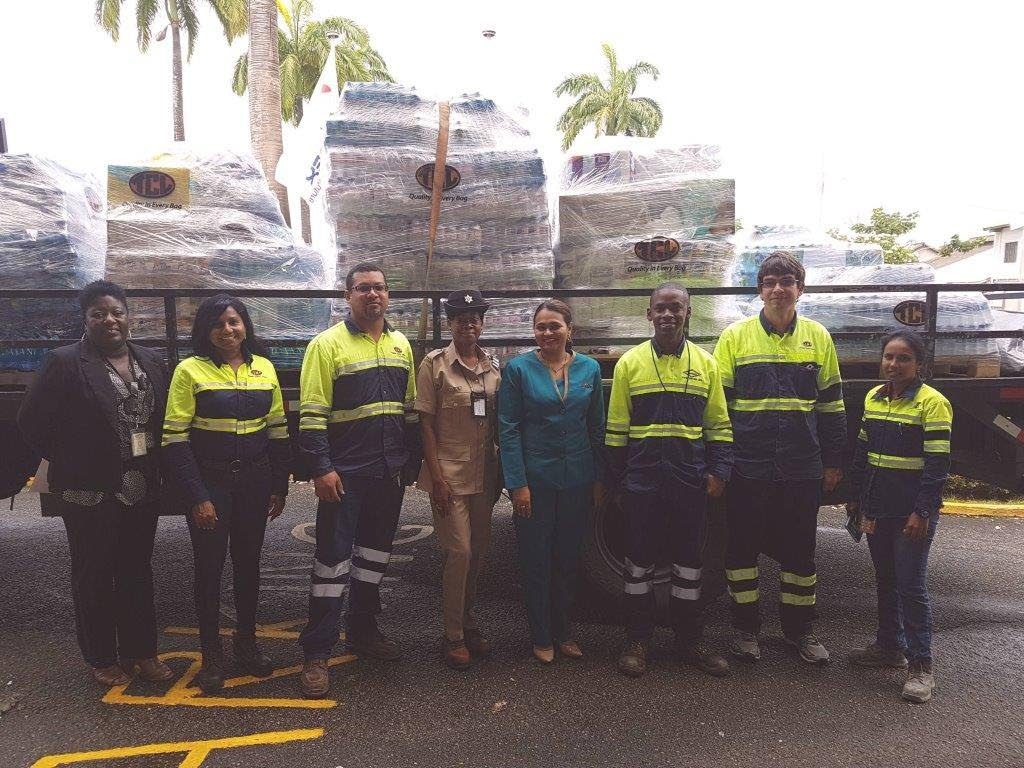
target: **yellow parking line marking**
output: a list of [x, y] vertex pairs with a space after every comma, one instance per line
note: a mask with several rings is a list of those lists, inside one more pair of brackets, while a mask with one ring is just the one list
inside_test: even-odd
[[264, 745], [275, 745], [298, 741], [316, 739], [324, 736], [324, 728], [314, 728], [251, 734], [251, 735], [200, 741], [149, 744], [131, 747], [120, 747], [96, 751], [72, 753], [45, 756], [34, 762], [30, 768], [54, 768], [77, 763], [186, 752], [184, 761], [179, 764], [179, 768], [198, 768], [212, 750], [237, 748]]
[[949, 514], [972, 516], [1011, 517], [1024, 517], [1024, 504], [1018, 503], [1000, 503], [978, 502], [966, 500], [950, 500], [943, 502], [942, 513]]
[[[252, 698], [236, 698], [204, 696], [199, 688], [189, 687], [200, 670], [202, 655], [198, 652], [170, 652], [159, 655], [162, 660], [175, 659], [187, 659], [191, 661], [188, 669], [171, 687], [166, 693], [160, 696], [139, 696], [125, 694], [128, 685], [113, 686], [102, 699], [103, 703], [111, 704], [244, 708], [254, 708], [258, 707], [324, 709], [338, 706], [338, 701], [330, 699]], [[301, 664], [276, 670], [271, 676], [265, 678], [242, 676], [227, 678], [224, 683], [224, 688], [233, 688], [260, 683], [269, 680], [301, 673]], [[328, 659], [328, 667], [353, 662], [357, 657], [351, 654]]]
[[[292, 629], [305, 623], [305, 619], [297, 619], [262, 625], [256, 624], [255, 636], [262, 639], [297, 640], [301, 632]], [[164, 629], [164, 633], [170, 635], [199, 636], [199, 629], [195, 627], [169, 626]], [[229, 637], [234, 636], [234, 629], [222, 627], [219, 631], [220, 636]], [[340, 640], [345, 640], [345, 635], [343, 631], [339, 635]]]

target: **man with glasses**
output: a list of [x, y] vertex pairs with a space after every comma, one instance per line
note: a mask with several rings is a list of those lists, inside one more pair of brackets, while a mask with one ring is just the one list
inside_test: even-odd
[[761, 622], [758, 585], [758, 555], [770, 552], [780, 563], [780, 617], [784, 638], [810, 664], [827, 664], [830, 655], [814, 634], [816, 572], [814, 558], [818, 510], [822, 491], [832, 491], [840, 480], [847, 426], [836, 349], [828, 331], [817, 322], [797, 315], [796, 304], [803, 292], [805, 272], [801, 263], [788, 253], [774, 252], [764, 261], [758, 272], [758, 286], [764, 306], [759, 315], [733, 324], [722, 333], [715, 350], [726, 395], [734, 436], [735, 463], [727, 494], [728, 540], [726, 554], [726, 573], [736, 633], [730, 649], [740, 659], [753, 662], [760, 658], [759, 633]]
[[421, 461], [413, 354], [407, 338], [387, 323], [388, 289], [384, 272], [376, 264], [360, 263], [347, 272], [346, 285], [350, 317], [315, 337], [307, 347], [300, 376], [300, 450], [313, 478], [317, 498], [316, 543], [308, 623], [298, 639], [305, 657], [300, 686], [310, 699], [325, 696], [329, 686], [327, 660], [338, 637], [342, 602], [345, 586], [349, 587], [346, 644], [357, 653], [388, 661], [401, 658], [399, 646], [380, 632], [375, 617], [381, 611], [379, 588], [389, 560], [406, 485], [414, 483]]

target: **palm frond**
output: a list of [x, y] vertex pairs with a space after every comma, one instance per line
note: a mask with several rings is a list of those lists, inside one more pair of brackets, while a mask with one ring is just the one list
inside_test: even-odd
[[104, 31], [108, 32], [114, 41], [119, 40], [119, 34], [120, 12], [123, 0], [96, 0], [96, 9], [95, 14], [96, 20], [99, 25]]
[[220, 23], [226, 38], [229, 44], [237, 37], [245, 34], [248, 28], [248, 5], [247, 0], [207, 0], [212, 8]]
[[177, 3], [180, 19], [186, 33], [187, 39], [187, 59], [190, 59], [193, 54], [199, 30], [199, 21], [195, 5], [194, 0], [171, 0]]
[[158, 0], [137, 0], [136, 9], [137, 43], [140, 51], [147, 51], [151, 40], [152, 26], [158, 10]]
[[285, 0], [276, 0], [277, 9], [279, 14], [284, 22], [285, 26], [290, 28], [292, 24], [292, 14], [290, 9]]
[[280, 70], [281, 93], [282, 107], [282, 115], [286, 120], [294, 121], [293, 107], [296, 99], [301, 100], [305, 95], [299, 58], [293, 54], [281, 59]]
[[613, 79], [618, 70], [617, 61], [617, 56], [614, 49], [610, 43], [605, 42], [601, 44], [602, 52], [608, 63], [609, 78]]
[[240, 96], [244, 95], [247, 89], [248, 79], [248, 54], [244, 54], [237, 59], [232, 78], [232, 88], [233, 92]]
[[559, 84], [554, 91], [555, 96], [569, 95], [573, 97], [579, 97], [583, 92], [592, 91], [605, 90], [605, 86], [597, 75], [592, 73], [571, 75]]

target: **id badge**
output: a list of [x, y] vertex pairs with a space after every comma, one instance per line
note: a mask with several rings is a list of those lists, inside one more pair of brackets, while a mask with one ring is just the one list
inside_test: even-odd
[[131, 453], [132, 457], [140, 457], [147, 454], [147, 433], [144, 431], [133, 431], [131, 434]]
[[486, 393], [477, 393], [471, 393], [473, 416], [478, 417], [486, 417]]

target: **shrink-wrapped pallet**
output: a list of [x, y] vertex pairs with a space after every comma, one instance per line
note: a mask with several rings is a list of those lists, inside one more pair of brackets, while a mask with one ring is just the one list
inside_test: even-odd
[[[252, 155], [227, 152], [205, 154], [177, 151], [141, 165], [110, 166], [108, 176], [107, 248], [106, 277], [131, 288], [221, 288], [226, 292], [246, 288], [271, 289], [323, 289], [329, 287], [321, 255], [313, 249], [296, 244], [259, 167]], [[326, 299], [245, 298], [258, 334], [267, 339], [296, 337], [307, 338], [328, 327], [329, 303]], [[138, 299], [132, 313], [133, 331], [142, 336], [163, 336], [164, 330], [162, 301]], [[178, 332], [187, 335], [199, 299], [178, 299]]]
[[[103, 275], [104, 233], [100, 185], [92, 176], [74, 172], [47, 158], [26, 155], [0, 155], [0, 288], [21, 289], [77, 289]], [[0, 336], [11, 338], [77, 339], [82, 334], [83, 320], [75, 299], [34, 299], [0, 299]], [[0, 352], [0, 369], [34, 370], [46, 351], [41, 348], [10, 348]]]
[[[873, 293], [804, 293], [797, 305], [798, 312], [821, 323], [831, 332], [862, 331], [881, 334], [901, 328], [925, 329], [925, 294], [918, 292]], [[906, 264], [882, 264], [858, 267], [811, 268], [807, 270], [806, 285], [888, 285], [934, 283], [936, 270], [926, 263]], [[966, 292], [962, 293], [940, 292], [938, 296], [937, 331], [989, 330], [993, 323], [993, 315], [986, 297], [981, 293]], [[987, 365], [998, 370], [1001, 353], [996, 339], [937, 339], [935, 347], [935, 366]], [[881, 358], [880, 338], [836, 341], [837, 352], [842, 363], [876, 364]], [[745, 307], [746, 314], [756, 314], [764, 307], [759, 297]]]
[[[348, 83], [343, 90], [337, 112], [328, 119], [317, 173], [323, 182], [319, 212], [313, 218], [314, 242], [336, 262], [336, 282], [341, 289], [348, 270], [359, 262], [379, 263], [393, 289], [422, 290], [454, 290], [471, 287], [483, 290], [550, 288], [554, 271], [543, 163], [519, 114], [502, 109], [491, 100], [476, 95], [457, 98], [449, 102], [443, 188], [429, 269], [428, 248], [431, 232], [431, 202], [439, 134], [443, 134], [441, 105], [404, 86], [379, 83]], [[535, 300], [495, 300], [488, 313], [487, 334], [529, 336], [529, 322]], [[421, 302], [392, 300], [389, 315], [392, 323], [407, 333], [418, 330]]]
[[[659, 147], [650, 140], [615, 137], [604, 140], [593, 150], [567, 158], [563, 171], [559, 202], [559, 234], [555, 268], [557, 289], [652, 287], [671, 280], [689, 287], [727, 286], [734, 255], [729, 237], [734, 233], [735, 183], [722, 172], [717, 147], [696, 145], [672, 148]], [[579, 336], [644, 336], [650, 328], [645, 316], [647, 297], [619, 298], [594, 297], [571, 300]], [[732, 297], [693, 297], [690, 331], [693, 336], [713, 336], [738, 315]]]

